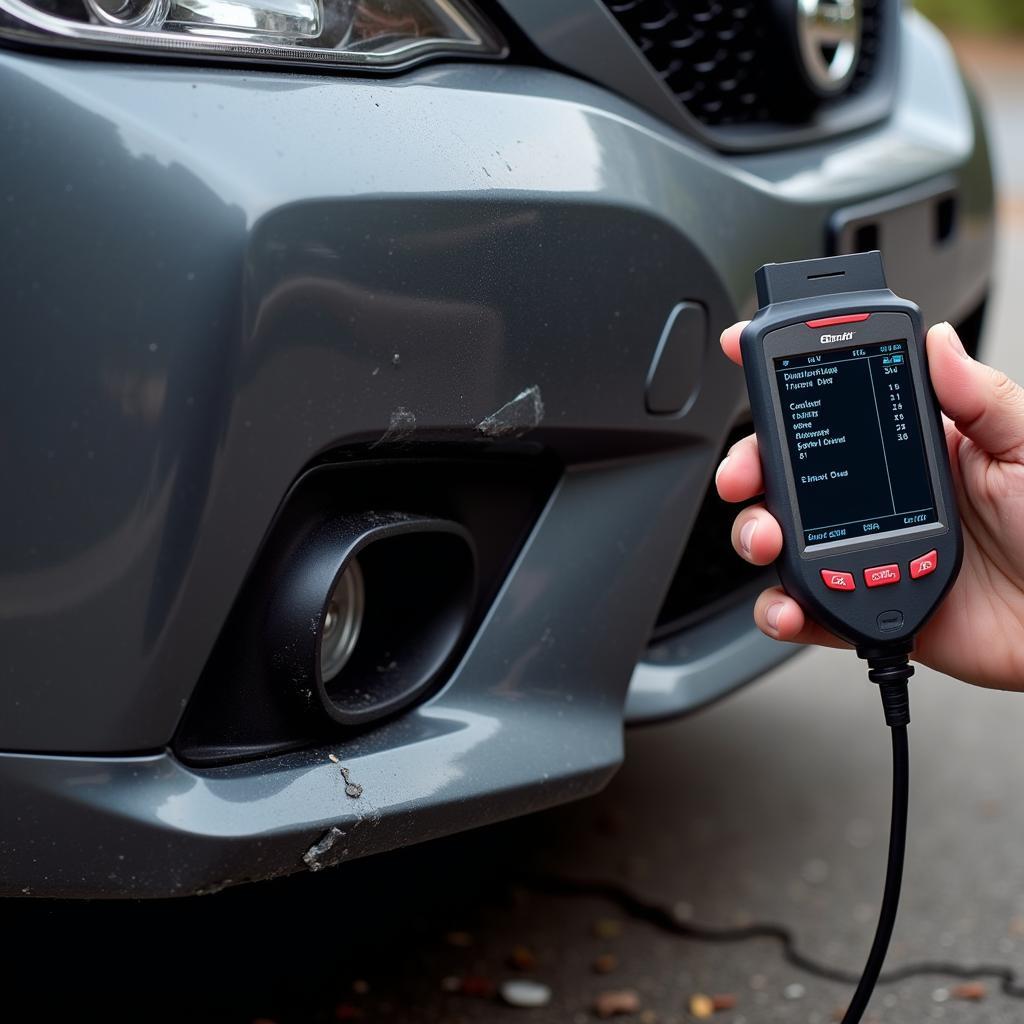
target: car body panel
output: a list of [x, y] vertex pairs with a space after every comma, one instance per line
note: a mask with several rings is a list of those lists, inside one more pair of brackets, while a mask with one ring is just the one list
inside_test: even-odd
[[[432, 65], [389, 80], [87, 61], [0, 52], [5, 115], [0, 124], [5, 371], [1, 404], [11, 444], [0, 453], [7, 493], [0, 514], [0, 645], [4, 686], [0, 733], [0, 890], [58, 895], [172, 895], [310, 867], [305, 855], [335, 828], [343, 832], [313, 859], [326, 864], [546, 806], [598, 790], [620, 761], [623, 713], [642, 721], [688, 711], [752, 677], [787, 654], [743, 624], [750, 599], [695, 635], [648, 649], [651, 626], [728, 432], [745, 411], [742, 375], [716, 353], [715, 334], [754, 306], [752, 271], [759, 263], [821, 254], [835, 210], [942, 178], [959, 190], [966, 213], [955, 249], [920, 302], [928, 319], [958, 319], [983, 300], [991, 268], [992, 190], [983, 132], [944, 42], [921, 18], [909, 16], [895, 114], [882, 126], [799, 150], [723, 157], [600, 87], [543, 67]], [[481, 626], [445, 685], [419, 708], [330, 745], [218, 769], [187, 768], [167, 748], [287, 489], [312, 462], [419, 450], [556, 458], [566, 468]], [[644, 408], [645, 380], [667, 316], [688, 299], [709, 311], [696, 399], [683, 415], [651, 417]], [[531, 395], [527, 420], [488, 430], [524, 394]], [[338, 763], [364, 788], [358, 800], [345, 796]]]

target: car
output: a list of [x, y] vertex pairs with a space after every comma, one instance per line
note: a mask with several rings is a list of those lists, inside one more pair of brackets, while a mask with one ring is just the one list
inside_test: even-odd
[[729, 547], [730, 510], [714, 495], [713, 472], [728, 445], [751, 428], [742, 374], [718, 352], [718, 332], [755, 309], [753, 271], [764, 263], [880, 248], [892, 287], [977, 346], [993, 276], [994, 192], [982, 114], [942, 34], [900, 0], [558, 0], [236, 0], [0, 0], [0, 232], [5, 488], [0, 514], [0, 893], [54, 897], [166, 897], [324, 867], [584, 797], [602, 788], [623, 758], [623, 726], [687, 715], [759, 676], [794, 652], [755, 631], [750, 605], [769, 572], [742, 565]]

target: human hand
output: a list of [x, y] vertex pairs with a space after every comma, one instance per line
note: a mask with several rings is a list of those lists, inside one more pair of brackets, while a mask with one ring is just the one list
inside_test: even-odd
[[[950, 324], [934, 325], [926, 338], [931, 379], [940, 403], [964, 535], [964, 560], [960, 575], [945, 600], [917, 637], [913, 660], [969, 682], [1003, 689], [1024, 690], [1024, 389], [1002, 373], [970, 358]], [[769, 637], [799, 643], [846, 647], [844, 643], [805, 615], [798, 603], [777, 586], [761, 593], [753, 611], [756, 623]], [[784, 538], [778, 522], [760, 503], [744, 508], [734, 520], [732, 543], [739, 555], [756, 566], [770, 564], [780, 555]], [[752, 434], [733, 446], [717, 470], [716, 483], [720, 497], [729, 502], [744, 502], [764, 492], [756, 438]], [[739, 339], [745, 322], [730, 326], [721, 336], [722, 349], [734, 363], [741, 363]]]

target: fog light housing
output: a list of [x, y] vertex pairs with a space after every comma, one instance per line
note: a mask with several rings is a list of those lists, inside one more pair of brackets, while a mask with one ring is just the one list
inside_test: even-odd
[[425, 696], [444, 671], [470, 623], [476, 596], [476, 550], [469, 532], [453, 521], [393, 512], [344, 515], [322, 522], [295, 537], [276, 567], [276, 584], [267, 606], [264, 635], [266, 662], [281, 693], [313, 715], [347, 726], [359, 726], [387, 716]]

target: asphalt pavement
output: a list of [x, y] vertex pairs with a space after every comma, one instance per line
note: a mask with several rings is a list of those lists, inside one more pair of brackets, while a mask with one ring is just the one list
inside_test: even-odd
[[[323, 873], [219, 894], [189, 904], [98, 907], [25, 904], [5, 910], [4, 991], [31, 987], [38, 1020], [51, 1002], [78, 1008], [75, 1017], [295, 1022], [351, 1020], [457, 1024], [587, 1024], [615, 1005], [630, 1009], [623, 1022], [666, 1024], [709, 1018], [724, 1024], [821, 1024], [838, 1019], [853, 988], [824, 974], [859, 970], [871, 937], [882, 885], [889, 812], [890, 753], [876, 694], [856, 659], [845, 652], [809, 651], [725, 702], [681, 722], [630, 732], [625, 766], [602, 795], [577, 805]], [[937, 970], [880, 986], [867, 1018], [892, 1024], [1024, 1022], [1024, 999], [1008, 997], [993, 976], [969, 983], [944, 969], [991, 963], [1024, 972], [1024, 697], [976, 689], [924, 669], [913, 680], [911, 823], [905, 889], [888, 967], [934, 962]], [[1024, 159], [1024, 49], [973, 44], [962, 51], [992, 109], [996, 162], [1008, 187], [1000, 243], [1000, 284], [993, 310], [986, 358], [1024, 380], [1024, 350], [1010, 304], [1024, 277]], [[500, 987], [509, 981], [538, 983], [504, 991], [515, 1000], [543, 1000], [535, 1009], [506, 1005]]]

